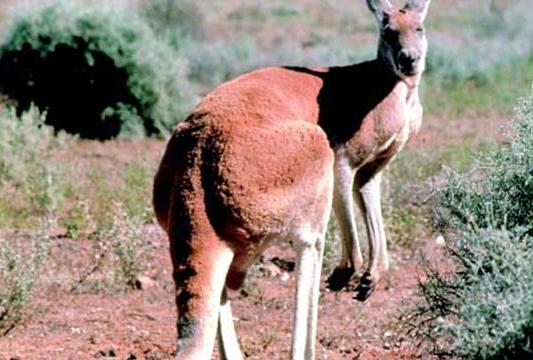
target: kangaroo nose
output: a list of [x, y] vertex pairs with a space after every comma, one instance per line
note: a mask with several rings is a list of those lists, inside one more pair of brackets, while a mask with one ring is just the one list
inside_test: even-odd
[[401, 51], [398, 56], [398, 63], [403, 67], [407, 67], [405, 68], [412, 66], [418, 59], [418, 57], [412, 54], [405, 51]]
[[401, 51], [398, 55], [398, 64], [399, 66], [403, 71], [410, 72], [413, 70], [415, 64], [419, 61], [420, 57], [420, 56], [411, 53], [406, 51]]

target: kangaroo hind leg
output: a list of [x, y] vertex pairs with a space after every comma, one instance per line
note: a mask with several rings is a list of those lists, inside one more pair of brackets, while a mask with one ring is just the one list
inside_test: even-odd
[[231, 310], [230, 302], [227, 295], [227, 289], [225, 288], [222, 293], [219, 317], [218, 330], [217, 334], [219, 354], [221, 360], [241, 360], [243, 359], [238, 342], [233, 322], [233, 316]]
[[217, 333], [221, 297], [223, 292], [226, 276], [233, 257], [233, 251], [224, 243], [217, 238], [202, 241], [202, 246], [196, 246], [191, 249], [190, 254], [182, 259], [175, 259], [175, 278], [177, 294], [176, 300], [178, 309], [178, 342], [176, 359], [183, 360], [202, 360], [211, 358]]
[[356, 300], [364, 301], [371, 295], [384, 272], [388, 271], [389, 265], [389, 261], [387, 251], [387, 243], [381, 207], [381, 190], [380, 190], [383, 168], [391, 159], [383, 159], [368, 165], [359, 171], [356, 177], [356, 199], [365, 220], [369, 244], [369, 262], [367, 270], [363, 275], [356, 290]]
[[355, 173], [355, 169], [352, 168], [347, 159], [339, 157], [336, 158], [334, 170], [335, 174], [335, 179], [333, 205], [334, 211], [340, 228], [342, 240], [342, 252], [340, 262], [328, 279], [328, 288], [334, 291], [338, 291], [346, 287], [356, 271], [361, 270], [363, 261], [357, 231], [354, 216], [353, 205], [354, 201], [353, 188]]

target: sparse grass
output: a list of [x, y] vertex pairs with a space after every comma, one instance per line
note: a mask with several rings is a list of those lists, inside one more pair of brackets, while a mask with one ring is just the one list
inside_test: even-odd
[[128, 216], [138, 218], [143, 223], [148, 223], [153, 221], [153, 212], [151, 203], [153, 174], [155, 173], [154, 164], [150, 165], [146, 163], [139, 163], [133, 162], [126, 165], [124, 172], [123, 184], [119, 192], [118, 196], [124, 205], [124, 211]]
[[118, 169], [114, 177], [114, 182], [109, 182], [106, 177], [97, 176], [93, 177], [97, 188], [95, 192], [96, 198], [96, 209], [99, 213], [95, 216], [101, 224], [111, 211], [113, 201], [123, 204], [124, 210], [128, 216], [137, 218], [144, 223], [148, 223], [153, 221], [153, 217], [151, 203], [151, 196], [152, 176], [155, 171], [153, 165], [149, 166], [145, 163], [130, 162], [123, 165], [124, 168]]
[[[76, 145], [71, 138], [63, 134], [55, 136], [52, 129], [44, 124], [44, 118], [36, 109], [32, 109], [19, 119], [13, 110], [3, 110], [0, 114], [0, 228], [35, 228], [40, 218], [47, 217], [56, 219], [58, 223], [66, 228], [69, 237], [75, 237], [80, 232], [90, 232], [106, 221], [111, 211], [113, 200], [122, 203], [128, 216], [138, 218], [143, 223], [152, 222], [151, 197], [151, 183], [156, 164], [155, 160], [149, 161], [145, 158], [120, 163], [111, 159], [111, 164], [103, 160], [99, 165], [89, 166], [80, 172], [76, 158], [66, 159], [65, 154]], [[56, 160], [62, 158], [60, 166]], [[78, 179], [86, 179], [82, 183]]]
[[247, 64], [250, 58], [256, 49], [252, 41], [246, 38], [242, 38], [232, 43], [224, 41], [207, 43], [205, 42], [187, 42], [180, 44], [180, 50], [190, 61], [188, 78], [198, 84], [204, 89], [209, 89], [247, 70]]
[[[90, 165], [81, 166], [78, 158], [67, 155], [75, 149], [76, 145], [71, 138], [65, 135], [56, 136], [51, 128], [44, 125], [45, 118], [34, 108], [18, 118], [13, 110], [3, 110], [0, 114], [0, 236], [7, 229], [30, 228], [31, 237], [23, 246], [13, 240], [0, 238], [0, 333], [10, 330], [24, 315], [23, 310], [30, 297], [32, 287], [38, 275], [38, 266], [42, 257], [42, 243], [31, 243], [43, 240], [49, 231], [57, 231], [57, 225], [65, 229], [64, 236], [69, 238], [88, 237], [94, 239], [94, 253], [87, 268], [80, 272], [76, 271], [73, 290], [91, 280], [96, 272], [109, 271], [114, 277], [98, 283], [99, 288], [132, 288], [139, 272], [145, 269], [147, 248], [143, 233], [144, 225], [153, 221], [151, 206], [151, 183], [156, 161], [149, 162], [145, 157], [127, 161], [119, 161], [113, 156]], [[40, 230], [42, 219], [47, 219], [49, 225], [45, 231]], [[56, 159], [61, 159], [61, 167], [51, 165], [58, 163]]]
[[533, 35], [533, 27], [527, 17], [529, 5], [524, 0], [507, 1], [504, 6], [499, 5], [495, 8], [488, 7], [488, 2], [470, 1], [458, 6], [456, 11], [449, 11], [432, 14], [428, 25], [430, 40], [424, 102], [428, 113], [448, 118], [467, 116], [489, 116], [493, 115], [504, 116], [510, 113], [515, 100], [531, 83], [533, 71], [533, 44], [530, 40]]
[[[429, 75], [424, 86], [424, 102], [427, 113], [436, 115], [442, 118], [475, 117], [500, 116], [511, 111], [515, 99], [530, 85], [533, 74], [533, 56], [490, 67], [484, 73], [467, 75]], [[456, 80], [452, 79], [457, 76]]]

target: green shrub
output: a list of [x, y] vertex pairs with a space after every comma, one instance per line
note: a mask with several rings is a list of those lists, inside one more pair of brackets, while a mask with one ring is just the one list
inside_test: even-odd
[[524, 358], [533, 352], [533, 267], [531, 256], [533, 252], [533, 130], [533, 93], [520, 101], [510, 144], [493, 151], [481, 159], [477, 169], [466, 175], [454, 175], [440, 193], [438, 222], [440, 230], [447, 235], [454, 270], [444, 275], [428, 267], [427, 280], [420, 284], [421, 302], [404, 316], [410, 333], [419, 340], [427, 341], [437, 354], [474, 359], [499, 359]]
[[93, 241], [89, 256], [86, 256], [87, 264], [81, 269], [77, 269], [70, 291], [75, 291], [130, 290], [136, 287], [139, 275], [148, 268], [147, 264], [149, 255], [149, 245], [146, 239], [148, 232], [142, 219], [137, 216], [128, 214], [127, 205], [116, 199], [110, 199], [107, 207], [101, 211], [102, 218], [95, 218], [93, 214], [95, 210], [89, 202], [82, 201], [72, 210], [79, 211], [81, 216], [77, 219], [68, 218], [66, 224], [71, 224], [74, 231], [91, 231], [88, 237]]
[[110, 243], [113, 254], [113, 272], [117, 283], [122, 285], [129, 289], [134, 288], [138, 276], [144, 268], [144, 260], [147, 254], [147, 244], [145, 241], [145, 237], [142, 231], [141, 223], [138, 219], [128, 216], [122, 204], [118, 202], [114, 202], [112, 212], [110, 215], [111, 221], [108, 228], [102, 235]]
[[87, 232], [92, 229], [93, 225], [91, 210], [88, 201], [79, 201], [74, 207], [70, 209], [66, 215], [60, 219], [60, 224], [66, 228], [66, 237], [72, 239], [76, 238], [81, 234], [79, 233]]
[[518, 119], [512, 125], [513, 138], [509, 146], [500, 148], [488, 153], [480, 162], [479, 170], [474, 172], [468, 177], [451, 173], [449, 185], [445, 186], [440, 194], [440, 201], [443, 205], [443, 214], [440, 218], [442, 223], [456, 227], [463, 228], [467, 227], [471, 228], [502, 227], [513, 228], [517, 226], [525, 226], [529, 231], [533, 231], [533, 204], [531, 200], [533, 195], [533, 95], [521, 100], [516, 110]]
[[427, 280], [420, 284], [420, 293], [422, 300], [415, 309], [410, 309], [403, 319], [407, 324], [410, 335], [432, 347], [432, 351], [437, 354], [472, 359], [512, 359], [532, 353], [533, 327], [533, 293], [530, 288], [533, 281], [533, 264], [530, 259], [533, 248], [533, 238], [519, 229], [512, 230], [499, 230], [491, 228], [462, 232], [453, 242], [450, 253], [455, 267], [453, 274], [443, 275], [428, 268]]
[[66, 146], [68, 142], [68, 136], [54, 136], [53, 129], [44, 125], [45, 117], [32, 107], [18, 118], [14, 110], [6, 110], [0, 111], [0, 228], [16, 225], [17, 221], [28, 222], [24, 225], [29, 226], [42, 216], [53, 217], [61, 200], [61, 192], [58, 185], [59, 169], [50, 161], [53, 151]]
[[0, 49], [0, 90], [17, 101], [22, 108], [27, 108], [32, 102], [48, 112], [47, 123], [55, 127], [90, 138], [108, 139], [117, 135], [137, 136], [146, 133], [153, 134], [173, 128], [190, 108], [191, 94], [186, 77], [186, 61], [164, 42], [157, 39], [149, 27], [129, 10], [118, 11], [102, 4], [91, 6], [61, 2], [54, 5], [21, 10], [9, 29], [6, 42]]
[[23, 241], [8, 240], [0, 235], [0, 336], [3, 336], [13, 329], [23, 318], [25, 308], [31, 299], [32, 293], [35, 283], [38, 279], [39, 269], [45, 256], [46, 244], [46, 237], [38, 233], [29, 239], [23, 239]]

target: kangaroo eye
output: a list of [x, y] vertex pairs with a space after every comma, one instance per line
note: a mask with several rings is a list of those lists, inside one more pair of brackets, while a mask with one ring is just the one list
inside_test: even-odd
[[421, 33], [425, 32], [424, 31], [424, 28], [420, 27], [419, 26], [416, 30], [416, 32]]

